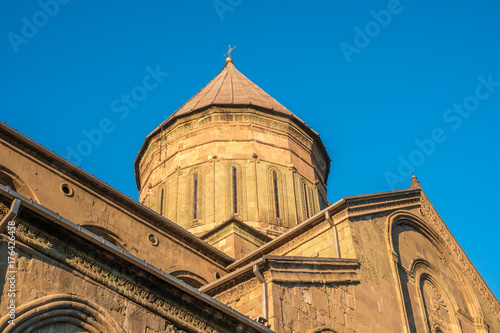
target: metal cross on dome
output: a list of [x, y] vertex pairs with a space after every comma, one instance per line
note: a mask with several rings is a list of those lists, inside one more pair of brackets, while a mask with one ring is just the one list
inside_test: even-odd
[[235, 48], [237, 47], [235, 46], [231, 48], [230, 44], [228, 47], [228, 51], [227, 52], [223, 57], [229, 56], [227, 57], [230, 58], [231, 58], [231, 53], [234, 49]]

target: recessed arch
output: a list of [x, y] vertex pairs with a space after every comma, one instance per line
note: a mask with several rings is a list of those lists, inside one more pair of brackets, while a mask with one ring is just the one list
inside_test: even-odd
[[204, 168], [200, 167], [195, 167], [188, 172], [186, 176], [187, 188], [186, 197], [187, 201], [186, 218], [186, 227], [187, 229], [198, 226], [203, 223], [204, 218], [205, 190], [205, 181]]
[[0, 184], [8, 187], [27, 198], [32, 200], [38, 203], [40, 203], [37, 197], [34, 192], [19, 176], [9, 169], [1, 165], [0, 166]]
[[272, 165], [267, 167], [267, 175], [268, 181], [267, 188], [268, 198], [269, 216], [269, 220], [271, 224], [276, 224], [282, 226], [286, 226], [287, 216], [287, 205], [284, 193], [286, 193], [285, 183], [284, 176], [280, 170], [276, 167]]
[[324, 326], [325, 327], [318, 327], [310, 329], [305, 333], [337, 333], [332, 328]]
[[99, 236], [113, 244], [123, 249], [128, 251], [127, 248], [126, 243], [119, 236], [108, 229], [97, 225], [91, 224], [82, 224], [81, 227], [86, 229], [91, 232]]
[[[393, 265], [393, 272], [400, 303], [404, 323], [408, 324], [408, 318], [406, 315], [406, 307], [404, 303], [403, 288], [399, 274], [401, 259], [397, 247], [394, 241], [395, 231], [398, 226], [403, 225], [409, 226], [431, 243], [439, 254], [446, 262], [457, 283], [460, 283], [459, 289], [465, 301], [471, 316], [479, 320], [484, 319], [484, 315], [478, 299], [474, 292], [469, 280], [465, 277], [456, 263], [456, 259], [452, 257], [451, 252], [443, 239], [447, 235], [441, 235], [418, 216], [406, 211], [396, 211], [388, 216], [386, 228], [387, 232], [386, 237], [389, 252], [392, 253]], [[429, 262], [423, 258], [418, 258], [412, 261], [406, 273], [413, 278], [419, 283], [419, 278], [417, 273], [420, 268], [426, 267], [432, 271], [438, 272]], [[458, 304], [456, 304], [455, 309], [459, 309]], [[440, 285], [445, 286], [444, 280]], [[449, 291], [449, 295], [454, 295]]]
[[[420, 305], [424, 312], [423, 317], [428, 328], [434, 330], [440, 327], [444, 330], [448, 331], [452, 331], [454, 327], [460, 327], [460, 324], [457, 315], [459, 308], [453, 295], [444, 283], [437, 278], [434, 278], [438, 275], [433, 275], [427, 272], [423, 272], [418, 278], [419, 294], [418, 293]], [[446, 314], [440, 316], [443, 318], [447, 317], [448, 323], [447, 325], [443, 320], [440, 322], [433, 321], [432, 319], [438, 311]]]
[[207, 284], [209, 282], [202, 277], [196, 274], [186, 270], [180, 270], [169, 273], [169, 274], [197, 289]]
[[[419, 303], [424, 312], [423, 317], [428, 328], [433, 332], [437, 329], [444, 330], [445, 328], [441, 328], [435, 323], [429, 322], [429, 316], [428, 309], [440, 303], [443, 307], [450, 307], [449, 316], [450, 324], [455, 327], [459, 327], [460, 325], [457, 314], [460, 307], [447, 284], [441, 279], [437, 268], [428, 261], [424, 259], [418, 259], [413, 261], [409, 270], [410, 274], [414, 276], [416, 282], [419, 289]], [[434, 288], [434, 292], [440, 296], [434, 295], [433, 304], [429, 304], [425, 299], [425, 288], [427, 284], [431, 289]]]
[[24, 332], [25, 329], [30, 332], [34, 329], [38, 329], [57, 324], [66, 324], [87, 330], [89, 332], [97, 332], [126, 333], [108, 313], [106, 310], [97, 304], [74, 295], [59, 294], [46, 296], [21, 305], [16, 308], [16, 317], [15, 321], [16, 325], [9, 324], [10, 317], [7, 314], [0, 319], [0, 331], [4, 333]]
[[227, 218], [236, 217], [244, 219], [246, 209], [244, 204], [245, 200], [245, 172], [240, 163], [235, 162], [231, 162], [226, 164], [225, 168], [226, 190], [226, 206]]

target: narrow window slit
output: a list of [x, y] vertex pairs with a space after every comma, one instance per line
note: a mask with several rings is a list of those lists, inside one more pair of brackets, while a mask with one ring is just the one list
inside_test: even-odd
[[197, 219], [198, 217], [197, 211], [198, 197], [198, 173], [194, 173], [193, 178], [193, 219]]
[[234, 214], [238, 214], [238, 203], [237, 184], [237, 169], [236, 167], [232, 167], [232, 180], [233, 200], [233, 212]]
[[273, 182], [274, 194], [275, 208], [276, 214], [276, 218], [280, 218], [280, 208], [279, 203], [278, 184], [278, 178], [277, 173], [278, 172], [274, 171], [272, 173]]
[[164, 216], [163, 215], [164, 196], [164, 189], [161, 190], [160, 205], [160, 215]]
[[310, 216], [309, 209], [308, 194], [306, 185], [303, 183], [304, 198], [306, 211], [306, 217], [309, 218]]

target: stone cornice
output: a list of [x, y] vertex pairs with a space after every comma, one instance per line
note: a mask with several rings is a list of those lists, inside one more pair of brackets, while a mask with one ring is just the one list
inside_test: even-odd
[[260, 259], [245, 266], [228, 275], [201, 288], [204, 292], [212, 296], [217, 295], [237, 285], [245, 283], [255, 277], [252, 269], [254, 265], [258, 265], [261, 272], [265, 272], [267, 282], [279, 283], [328, 284], [347, 284], [358, 283], [360, 280], [358, 275], [359, 263], [357, 259], [343, 259], [311, 257], [303, 257], [283, 256], [265, 255]]
[[356, 217], [392, 209], [403, 207], [420, 206], [420, 196], [421, 192], [418, 188], [417, 190], [407, 190], [378, 193], [366, 195], [346, 197], [344, 198], [345, 199], [349, 217]]
[[355, 259], [342, 259], [328, 258], [306, 257], [280, 256], [264, 256], [269, 267], [269, 271], [270, 281], [276, 283], [304, 283], [345, 284], [358, 283], [360, 280], [358, 274], [359, 262]]

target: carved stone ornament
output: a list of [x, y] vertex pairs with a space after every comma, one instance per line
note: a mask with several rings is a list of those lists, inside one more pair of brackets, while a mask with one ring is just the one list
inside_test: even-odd
[[483, 298], [494, 315], [500, 320], [500, 305], [493, 294], [472, 264], [464, 252], [455, 240], [436, 211], [431, 205], [425, 195], [422, 195], [421, 202], [421, 206], [424, 213], [428, 218], [445, 243], [462, 267], [464, 275], [468, 277], [476, 290]]
[[0, 202], [0, 219], [1, 219], [8, 213], [9, 209], [9, 207], [4, 204], [5, 203]]
[[[158, 313], [177, 327], [169, 328], [171, 332], [183, 332], [180, 328], [191, 332], [207, 332], [214, 333], [226, 330], [212, 326], [210, 318], [216, 314], [215, 310], [206, 311], [201, 318], [193, 314], [189, 304], [180, 290], [165, 283], [161, 284], [146, 276], [133, 266], [126, 264], [120, 260], [108, 261], [104, 255], [100, 254], [100, 250], [84, 242], [72, 235], [45, 224], [43, 225], [31, 218], [27, 221], [21, 218], [17, 230], [17, 240], [42, 253], [62, 262], [99, 283], [139, 304], [149, 310]], [[52, 242], [55, 238], [67, 240], [66, 241]]]

